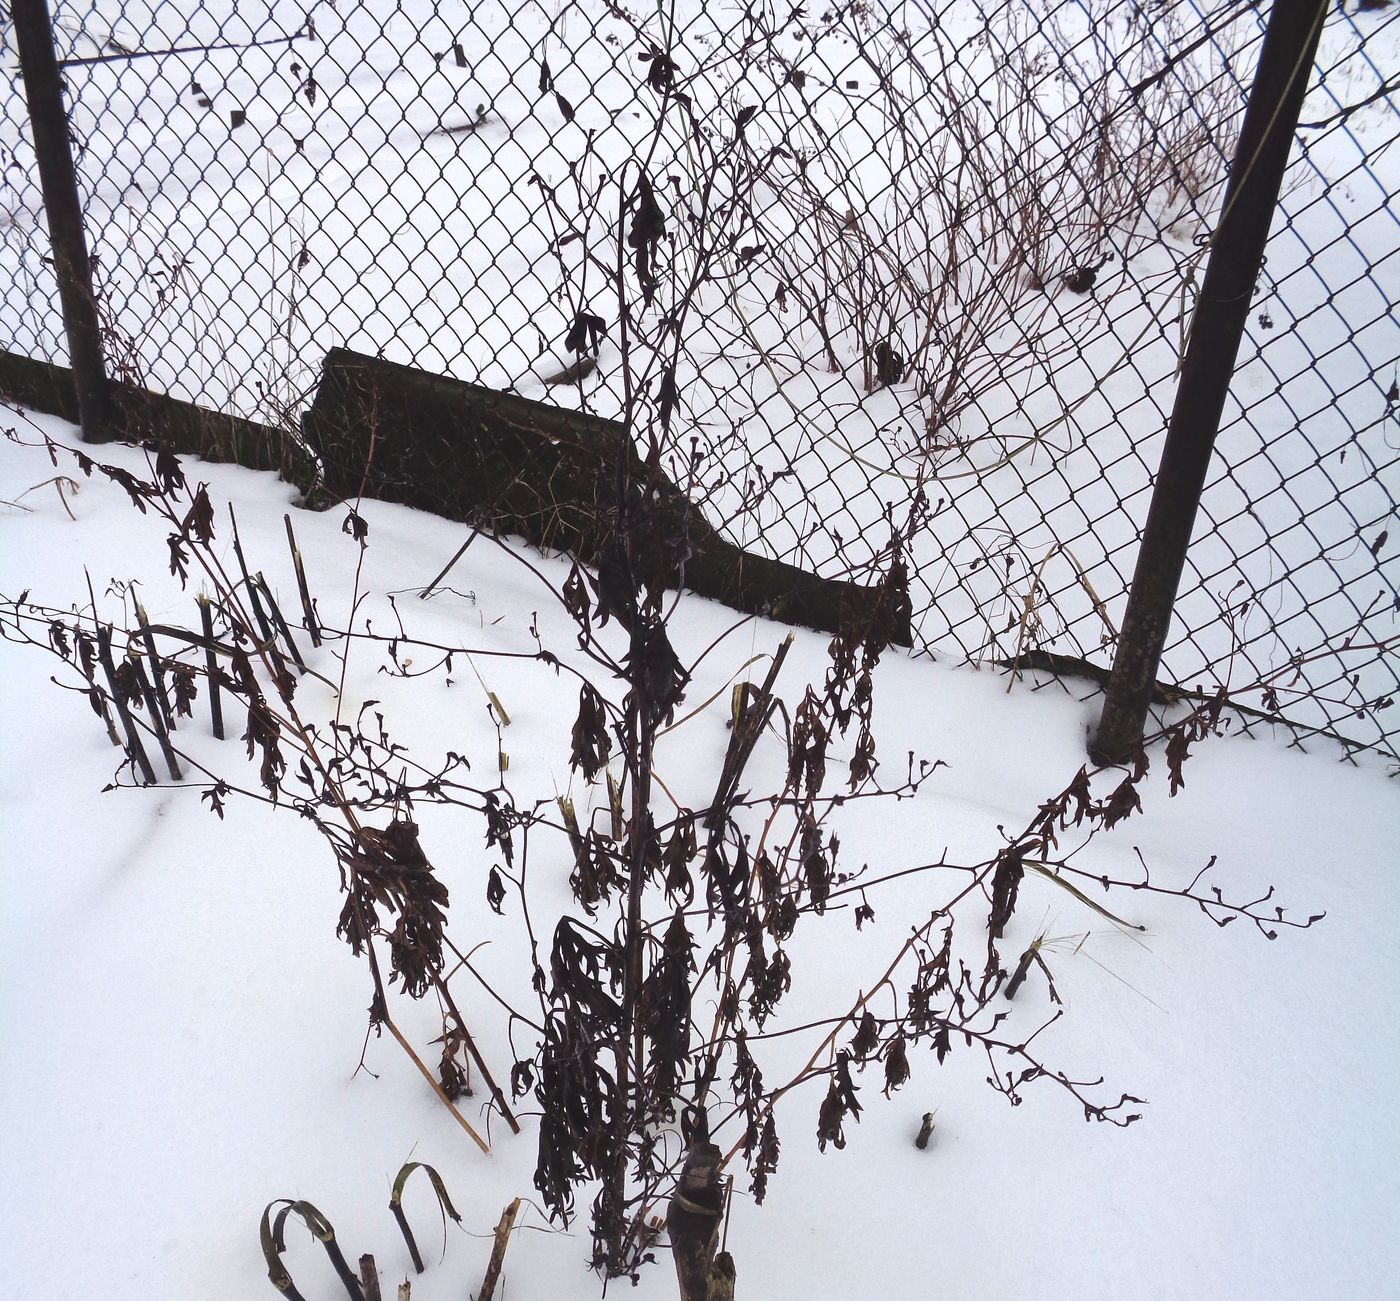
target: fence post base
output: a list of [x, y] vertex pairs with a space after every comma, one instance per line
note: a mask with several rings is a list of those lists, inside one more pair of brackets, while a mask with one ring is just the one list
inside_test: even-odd
[[1327, 7], [1326, 0], [1275, 0], [1270, 16], [1200, 294], [1190, 326], [1189, 340], [1099, 725], [1089, 744], [1089, 755], [1098, 765], [1122, 762], [1139, 749], [1187, 551], [1289, 155]]

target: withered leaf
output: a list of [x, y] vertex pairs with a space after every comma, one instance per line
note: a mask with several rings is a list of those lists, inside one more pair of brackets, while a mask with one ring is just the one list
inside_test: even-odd
[[877, 1049], [879, 1041], [879, 1032], [878, 1023], [871, 1010], [865, 1009], [851, 1043], [851, 1050], [857, 1060], [864, 1060]]
[[1086, 294], [1094, 287], [1098, 278], [1098, 268], [1091, 265], [1073, 267], [1061, 276], [1062, 283], [1072, 292], [1079, 294]]
[[214, 512], [207, 490], [207, 484], [201, 483], [197, 489], [190, 507], [181, 525], [181, 533], [186, 539], [193, 538], [206, 545], [214, 538]]
[[357, 511], [351, 509], [342, 524], [342, 532], [352, 537], [356, 541], [363, 544], [369, 531], [368, 524]]
[[671, 418], [679, 399], [674, 364], [668, 364], [664, 369], [660, 381], [658, 397], [658, 414], [663, 430], [669, 430]]
[[185, 485], [185, 477], [179, 460], [166, 444], [159, 444], [156, 449], [156, 456], [154, 468], [157, 483], [162, 494], [168, 494]]
[[217, 814], [221, 821], [224, 817], [224, 802], [231, 789], [222, 781], [218, 781], [212, 787], [201, 794], [201, 800], [209, 803], [211, 810]]
[[451, 1034], [443, 1036], [443, 1049], [439, 1065], [439, 1080], [445, 1096], [453, 1102], [463, 1096], [471, 1096], [468, 1077], [456, 1058], [456, 1042]]
[[275, 802], [279, 797], [282, 776], [286, 768], [285, 758], [280, 748], [280, 722], [259, 694], [250, 701], [245, 730], [241, 739], [246, 743], [248, 757], [252, 758], [257, 750], [261, 750], [260, 781]]
[[659, 47], [653, 45], [650, 50], [637, 56], [639, 61], [649, 64], [647, 79], [648, 84], [656, 93], [663, 93], [672, 83], [677, 66]]
[[910, 1078], [910, 1070], [907, 1058], [906, 1043], [903, 1034], [897, 1034], [886, 1045], [883, 1055], [885, 1080], [884, 1093], [887, 1098]]
[[694, 887], [689, 867], [698, 849], [693, 817], [686, 811], [677, 820], [662, 857], [666, 891], [671, 898], [688, 906], [694, 896]]
[[[146, 500], [155, 494], [154, 485], [141, 481], [128, 471], [117, 467], [99, 464], [96, 468], [100, 469], [105, 476], [124, 490], [128, 495], [132, 503], [142, 514], [146, 514]], [[93, 463], [88, 460], [86, 469], [89, 473]], [[80, 464], [88, 458], [80, 457]]]
[[1101, 807], [1104, 828], [1109, 829], [1135, 812], [1140, 812], [1142, 807], [1140, 796], [1136, 788], [1136, 782], [1133, 776], [1129, 775], [1113, 790], [1103, 803]]
[[1185, 786], [1182, 768], [1185, 761], [1189, 756], [1189, 738], [1184, 728], [1174, 728], [1168, 738], [1166, 748], [1166, 757], [1169, 775], [1169, 793], [1172, 797]]
[[[424, 994], [442, 968], [443, 931], [449, 890], [436, 876], [420, 844], [416, 823], [400, 816], [383, 829], [359, 827], [353, 845], [342, 858], [352, 877], [352, 898], [372, 917], [377, 902], [398, 915], [388, 936], [391, 958], [391, 981], [401, 981], [406, 992], [416, 999]], [[353, 945], [357, 922], [343, 913], [342, 922], [350, 925], [344, 932]]]
[[628, 246], [634, 250], [634, 267], [645, 305], [651, 303], [659, 283], [655, 275], [654, 260], [657, 247], [666, 234], [664, 215], [657, 201], [649, 178], [644, 172], [639, 179], [628, 236]]
[[761, 1205], [764, 1199], [769, 1175], [776, 1170], [780, 1155], [780, 1146], [771, 1109], [766, 1116], [757, 1148], [757, 1159], [754, 1163], [751, 1188], [756, 1204]]
[[592, 685], [586, 682], [581, 686], [579, 712], [571, 734], [571, 769], [582, 769], [586, 779], [592, 781], [606, 765], [611, 752], [611, 744], [607, 727], [607, 719], [603, 699]]
[[596, 587], [597, 597], [597, 618], [600, 626], [604, 626], [614, 614], [624, 626], [630, 625], [635, 616], [636, 594], [624, 544], [613, 534], [606, 543], [599, 559]]
[[659, 1105], [664, 1105], [674, 1096], [690, 1052], [691, 1028], [691, 976], [695, 969], [693, 955], [695, 944], [685, 923], [683, 911], [678, 907], [665, 933], [661, 956], [646, 979], [643, 989], [646, 1033], [652, 1044], [655, 1075], [654, 1084]]
[[[84, 676], [89, 682], [93, 681], [96, 664], [96, 652], [92, 637], [80, 629], [76, 629], [76, 636], [79, 665]], [[24, 599], [22, 595], [21, 605]]]
[[849, 1068], [850, 1054], [843, 1050], [838, 1053], [832, 1069], [828, 1092], [820, 1109], [818, 1125], [819, 1150], [824, 1151], [828, 1141], [839, 1150], [845, 1147], [844, 1120], [848, 1114], [858, 1122], [862, 1108], [855, 1096], [858, 1091], [851, 1078]]
[[581, 569], [575, 561], [562, 589], [563, 603], [580, 627], [586, 631], [590, 628], [590, 594]]
[[992, 886], [992, 903], [989, 918], [989, 931], [993, 939], [1002, 937], [1005, 926], [1014, 912], [1018, 890], [1025, 871], [1025, 860], [1028, 848], [1023, 842], [1003, 847], [996, 860]]
[[906, 363], [904, 357], [886, 340], [881, 340], [874, 349], [875, 375], [878, 385], [889, 387], [899, 383], [904, 378]]
[[746, 1032], [742, 1026], [736, 1031], [735, 1044], [735, 1066], [731, 1081], [737, 1094], [747, 1103], [752, 1103], [763, 1094], [763, 1077], [760, 1069], [749, 1051]]
[[484, 797], [485, 802], [483, 811], [487, 821], [486, 845], [488, 849], [496, 845], [500, 846], [508, 867], [513, 865], [512, 829], [517, 819], [514, 809], [502, 805], [495, 792], [487, 792]]
[[170, 533], [167, 540], [170, 556], [170, 572], [172, 576], [177, 576], [180, 580], [182, 588], [186, 587], [188, 575], [188, 555], [184, 546], [185, 539], [181, 533]]
[[633, 214], [628, 236], [628, 246], [634, 249], [656, 242], [665, 237], [666, 231], [664, 215], [658, 203], [649, 177], [644, 172], [639, 178], [637, 190], [633, 206]]
[[[1074, 801], [1075, 806], [1072, 821], [1072, 825], [1079, 826], [1092, 807], [1092, 801], [1087, 768], [1082, 766], [1066, 790], [1066, 795]], [[1061, 826], [1070, 825], [1065, 814], [1061, 821]]]
[[635, 630], [625, 661], [633, 687], [628, 698], [638, 697], [653, 722], [670, 723], [689, 683], [689, 675], [682, 665], [669, 640], [664, 622], [652, 617]]
[[175, 711], [178, 716], [191, 717], [193, 704], [197, 698], [198, 692], [196, 671], [191, 665], [167, 662], [171, 677], [171, 682]]
[[621, 886], [623, 879], [617, 868], [613, 854], [595, 830], [590, 829], [586, 837], [574, 838], [575, 866], [569, 879], [575, 898], [590, 916], [596, 915], [597, 906], [606, 901], [612, 890]]
[[601, 339], [606, 336], [606, 323], [601, 317], [585, 310], [577, 313], [565, 339], [565, 348], [579, 355], [590, 352], [596, 357], [599, 351]]
[[809, 685], [795, 715], [789, 759], [788, 781], [799, 792], [804, 786], [809, 799], [819, 794], [825, 780], [827, 750], [830, 738], [819, 700]]
[[143, 700], [135, 663], [130, 659], [123, 659], [116, 666], [115, 676], [116, 696], [119, 703], [138, 709], [143, 708]]
[[791, 961], [783, 950], [777, 949], [770, 962], [753, 964], [751, 970], [750, 1010], [761, 1029], [782, 997], [791, 987]]

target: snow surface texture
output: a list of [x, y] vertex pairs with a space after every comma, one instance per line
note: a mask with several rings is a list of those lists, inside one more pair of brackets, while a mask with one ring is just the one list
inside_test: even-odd
[[[730, 249], [687, 332], [680, 365], [681, 457], [698, 437], [713, 521], [729, 520], [737, 542], [834, 576], [866, 564], [884, 542], [883, 505], [907, 499], [911, 472], [930, 464], [933, 518], [913, 550], [915, 634], [930, 649], [990, 662], [1035, 646], [1105, 662], [1121, 618], [1203, 252], [1195, 243], [1220, 195], [1155, 196], [1143, 223], [1098, 230], [1084, 196], [1050, 226], [1049, 289], [1014, 312], [975, 315], [1013, 291], [1021, 260], [1005, 205], [957, 251], [957, 275], [937, 265], [948, 216], [937, 201], [956, 160], [936, 126], [949, 98], [988, 106], [989, 157], [1040, 158], [1037, 188], [1085, 170], [1086, 139], [1061, 105], [1122, 57], [1120, 84], [1159, 66], [1207, 18], [1222, 25], [1213, 43], [1170, 65], [1177, 97], [1152, 106], [1148, 130], [1168, 134], [1214, 104], [1207, 86], [1228, 82], [1224, 119], [1237, 121], [1260, 40], [1258, 7], [1182, 6], [1177, 31], [1164, 8], [1134, 26], [1135, 4], [1103, 5], [1100, 23], [1063, 4], [1046, 30], [1040, 7], [1011, 4], [839, 5], [785, 26], [784, 11], [683, 1], [632, 21], [603, 3], [442, 5], [396, 0], [313, 6], [207, 0], [196, 7], [97, 0], [58, 7], [60, 52], [84, 60], [121, 48], [197, 48], [170, 56], [78, 64], [68, 69], [84, 199], [108, 311], [148, 385], [268, 420], [300, 407], [328, 347], [341, 345], [613, 416], [622, 400], [615, 303], [589, 256], [609, 259], [621, 186], [642, 155], [684, 186], [657, 185], [673, 231], [698, 187], [694, 152], [645, 84], [647, 41], [673, 49], [707, 129], [729, 138], [741, 106], [760, 109], [745, 129], [750, 146], [798, 150], [827, 216], [851, 217], [876, 251], [793, 216], [810, 199], [770, 158], [754, 224], [729, 216]], [[1400, 351], [1400, 227], [1395, 107], [1383, 98], [1321, 130], [1304, 131], [1225, 418], [1163, 673], [1184, 686], [1271, 682], [1288, 716], [1375, 744], [1393, 713], [1351, 717], [1400, 686], [1375, 645], [1395, 635], [1395, 406], [1385, 401]], [[1, 317], [6, 346], [59, 361], [64, 355], [21, 101], [12, 91], [0, 127], [18, 165], [4, 170], [0, 267], [16, 277]], [[1373, 94], [1400, 58], [1400, 19], [1392, 12], [1330, 15], [1303, 120], [1324, 121]], [[959, 285], [917, 375], [868, 392], [869, 332], [886, 330], [910, 358], [930, 332], [885, 255], [937, 301], [950, 278]], [[597, 370], [582, 387], [543, 385], [570, 357], [563, 340], [580, 309], [598, 312], [607, 329]], [[1016, 58], [1034, 61], [1043, 111], [1027, 124], [997, 114]], [[831, 303], [832, 351], [779, 284], [795, 274]], [[927, 394], [952, 379], [977, 400], [929, 439]], [[1111, 255], [1092, 295], [1076, 295], [1057, 280], [1077, 260]], [[910, 96], [915, 149], [894, 128], [881, 76]], [[984, 212], [981, 175], [959, 199]], [[917, 58], [936, 73], [929, 89], [912, 69]], [[880, 309], [846, 311], [851, 294]]]
[[[1015, 1110], [985, 1084], [986, 1060], [956, 1046], [943, 1067], [916, 1053], [911, 1081], [886, 1103], [873, 1070], [857, 1077], [868, 1105], [844, 1152], [815, 1148], [819, 1089], [798, 1090], [779, 1105], [784, 1155], [763, 1208], [738, 1194], [728, 1232], [742, 1298], [1244, 1298], [1384, 1297], [1400, 1269], [1400, 1138], [1396, 1107], [1400, 797], [1378, 758], [1350, 766], [1267, 739], [1221, 738], [1200, 745], [1173, 800], [1160, 770], [1144, 790], [1145, 813], [1089, 849], [1104, 872], [1130, 871], [1137, 846], [1161, 880], [1186, 881], [1215, 853], [1217, 880], [1250, 895], [1273, 884], [1289, 909], [1329, 914], [1317, 927], [1267, 942], [1246, 921], [1220, 930], [1190, 905], [1122, 893], [1107, 900], [1148, 932], [1128, 937], [1051, 885], [1028, 876], [1004, 949], [1016, 953], [1038, 934], [1069, 1015], [1045, 1035], [1059, 1066], [1149, 1099], [1144, 1119], [1125, 1131], [1086, 1123], [1059, 1090], [1035, 1085]], [[118, 761], [84, 699], [51, 686], [56, 659], [3, 643], [0, 901], [1, 1166], [5, 1296], [226, 1301], [269, 1295], [256, 1234], [262, 1207], [275, 1196], [305, 1196], [330, 1216], [348, 1257], [373, 1251], [389, 1284], [412, 1270], [386, 1207], [392, 1176], [409, 1156], [436, 1165], [465, 1219], [440, 1258], [431, 1193], [411, 1183], [404, 1202], [430, 1266], [412, 1287], [420, 1301], [467, 1297], [479, 1284], [501, 1207], [532, 1192], [533, 1120], [518, 1139], [496, 1124], [489, 1158], [472, 1147], [389, 1037], [370, 1041], [362, 1071], [367, 972], [333, 933], [340, 900], [335, 866], [316, 834], [296, 817], [232, 800], [221, 824], [193, 790], [101, 791]], [[974, 670], [887, 656], [876, 674], [875, 736], [889, 764], [909, 750], [948, 762], [912, 801], [848, 808], [838, 823], [847, 860], [889, 867], [989, 851], [1080, 767], [1093, 706], [1057, 691], [1031, 692]], [[152, 621], [188, 621], [195, 599], [168, 577], [165, 533], [101, 475], [60, 499], [42, 449], [0, 446], [0, 593], [61, 607], [87, 604], [89, 576], [103, 615], [124, 620], [121, 584], [133, 581]], [[410, 598], [462, 541], [460, 525], [369, 501], [362, 621], [393, 625], [384, 594], [397, 591], [418, 632], [494, 650], [533, 650], [532, 621], [545, 645], [567, 656], [575, 629], [521, 564], [484, 543], [467, 552], [445, 593], [426, 605]], [[877, 976], [911, 923], [928, 914], [929, 877], [872, 889], [876, 920], [858, 931], [848, 908], [797, 934], [794, 987], [778, 1019], [796, 1025]], [[596, 795], [567, 769], [574, 690], [531, 662], [478, 658], [479, 671], [510, 713], [508, 783], [520, 804], [570, 791], [583, 809]], [[420, 754], [449, 746], [468, 756], [478, 781], [493, 771], [498, 737], [473, 676], [394, 682], [361, 652], [350, 663], [347, 699], [382, 698], [395, 736]], [[424, 818], [425, 844], [453, 895], [451, 934], [494, 978], [509, 983], [524, 971], [483, 899], [488, 861], [477, 826]], [[296, 605], [282, 522], [293, 492], [267, 475], [195, 462], [186, 469], [238, 512], [245, 550], [289, 609]], [[585, 1232], [553, 1233], [528, 1205], [506, 1256], [504, 1298], [596, 1297]], [[327, 620], [347, 617], [357, 547], [341, 530], [343, 513], [292, 513], [314, 590]], [[708, 710], [658, 753], [658, 770], [677, 791], [710, 784], [725, 744], [722, 709]], [[719, 692], [749, 656], [773, 651], [786, 629], [753, 620], [701, 663], [688, 702]], [[729, 610], [686, 596], [670, 630], [687, 662], [734, 622]], [[316, 1243], [293, 1224], [287, 1261], [308, 1301], [343, 1295]], [[825, 672], [826, 638], [799, 632], [777, 688], [790, 701]], [[512, 1060], [499, 1011], [483, 993], [463, 1010], [498, 1075]], [[204, 713], [180, 737], [209, 763], [238, 764], [239, 742], [214, 742]], [[1010, 1023], [1028, 1035], [1050, 1010], [1044, 982], [1029, 980]], [[394, 1014], [421, 1049], [441, 1031], [430, 1008], [398, 1001]], [[616, 1294], [671, 1299], [676, 1287], [666, 1259]], [[72, 428], [4, 412], [0, 424], [73, 442]], [[333, 711], [329, 691], [306, 678], [297, 698], [310, 713]], [[100, 459], [145, 474], [143, 453], [111, 446]], [[922, 1113], [936, 1109], [937, 1130], [926, 1152], [912, 1145]], [[532, 555], [530, 561], [559, 583], [566, 563]], [[564, 850], [533, 870], [567, 874]], [[325, 650], [312, 662], [334, 678], [337, 661]]]

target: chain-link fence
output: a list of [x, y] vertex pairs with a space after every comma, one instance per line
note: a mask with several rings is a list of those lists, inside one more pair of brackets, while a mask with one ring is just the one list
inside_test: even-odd
[[[720, 5], [684, 0], [636, 12], [606, 1], [316, 4], [86, 0], [53, 11], [98, 294], [120, 362], [147, 387], [293, 429], [328, 349], [339, 346], [612, 418], [649, 403], [668, 429], [671, 470], [718, 527], [743, 547], [831, 577], [859, 576], [883, 554], [889, 519], [920, 515], [909, 556], [915, 646], [988, 664], [1101, 668], [1111, 659], [1201, 271], [1264, 29], [1261, 5], [1125, 0]], [[1397, 754], [1397, 484], [1400, 438], [1400, 224], [1393, 69], [1400, 66], [1400, 7], [1363, 2], [1329, 16], [1181, 589], [1162, 672], [1182, 687], [1232, 685], [1255, 712]], [[0, 277], [6, 278], [0, 348], [60, 363], [67, 356], [12, 40], [0, 130]]]

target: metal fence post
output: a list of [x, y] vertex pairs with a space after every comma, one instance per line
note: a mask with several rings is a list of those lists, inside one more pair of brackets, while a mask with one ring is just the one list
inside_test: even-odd
[[1328, 0], [1274, 0], [1198, 302], [1196, 308], [1101, 717], [1088, 749], [1096, 763], [1122, 762], [1139, 745], [1212, 452], [1324, 20]]
[[68, 124], [46, 0], [10, 0], [70, 357], [82, 432], [85, 441], [100, 441], [104, 436], [107, 411], [107, 381], [88, 252], [70, 144]]

